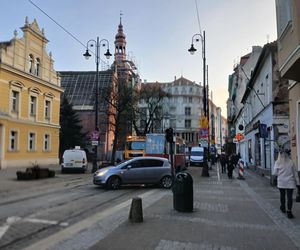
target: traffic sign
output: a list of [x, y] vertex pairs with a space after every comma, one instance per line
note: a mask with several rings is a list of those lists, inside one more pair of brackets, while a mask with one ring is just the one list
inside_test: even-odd
[[200, 131], [200, 138], [208, 138], [208, 129], [206, 128], [201, 128]]

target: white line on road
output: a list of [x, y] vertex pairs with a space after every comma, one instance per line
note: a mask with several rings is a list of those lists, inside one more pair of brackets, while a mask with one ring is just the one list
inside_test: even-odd
[[[68, 239], [72, 238], [72, 236], [86, 229], [92, 227], [96, 223], [108, 217], [129, 206], [131, 202], [131, 199], [123, 202], [113, 207], [100, 212], [93, 215], [72, 225], [71, 226], [52, 235], [24, 249], [25, 250], [36, 250], [51, 249], [55, 245], [59, 244], [59, 243]], [[157, 190], [152, 190], [142, 194], [138, 197], [145, 198], [157, 192]], [[97, 240], [99, 241], [101, 237], [97, 236]]]
[[0, 227], [0, 241], [1, 239], [8, 229], [9, 229], [10, 225], [6, 225], [5, 223], [5, 225]]
[[12, 224], [17, 223], [15, 222], [21, 221], [33, 223], [37, 223], [53, 225], [59, 225], [64, 227], [68, 226], [68, 223], [64, 222], [60, 223], [57, 221], [46, 220], [42, 219], [32, 218], [23, 218], [15, 216], [10, 216], [12, 217], [8, 217], [5, 224], [4, 225], [0, 227], [0, 240], [8, 230]]

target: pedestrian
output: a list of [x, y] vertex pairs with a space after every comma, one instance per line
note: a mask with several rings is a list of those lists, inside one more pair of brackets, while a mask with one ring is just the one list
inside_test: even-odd
[[[284, 150], [280, 150], [279, 154], [274, 166], [274, 170], [273, 174], [278, 177], [277, 178], [277, 187], [279, 188], [280, 194], [280, 209], [283, 213], [287, 213], [287, 217], [291, 219], [295, 217], [292, 213], [293, 197], [293, 191], [296, 187], [300, 185], [297, 171], [289, 155], [289, 152]], [[287, 211], [286, 208], [286, 196], [287, 198]]]
[[222, 172], [222, 173], [226, 173], [226, 157], [224, 153], [222, 152], [220, 157], [220, 161]]
[[227, 163], [227, 168], [228, 178], [231, 179], [233, 178], [233, 171], [235, 167], [235, 156], [233, 155], [232, 154], [229, 158], [229, 159]]

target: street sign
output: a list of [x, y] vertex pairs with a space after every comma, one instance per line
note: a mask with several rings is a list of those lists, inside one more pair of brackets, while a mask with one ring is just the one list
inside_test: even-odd
[[93, 139], [92, 144], [92, 146], [98, 146], [98, 141], [94, 141]]
[[208, 129], [206, 128], [201, 128], [200, 131], [200, 138], [208, 138]]
[[99, 131], [95, 130], [93, 131], [92, 131], [91, 135], [91, 139], [94, 140], [98, 140], [99, 138]]

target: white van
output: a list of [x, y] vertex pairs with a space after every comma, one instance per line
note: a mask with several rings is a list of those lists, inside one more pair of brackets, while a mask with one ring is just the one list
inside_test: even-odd
[[61, 169], [62, 173], [66, 171], [64, 170], [79, 170], [84, 173], [87, 169], [87, 158], [86, 153], [84, 150], [78, 149], [72, 149], [70, 150], [66, 150], [64, 151], [61, 165]]
[[197, 165], [202, 166], [204, 161], [204, 147], [193, 147], [191, 148], [190, 159], [190, 163], [191, 167], [193, 165]]

